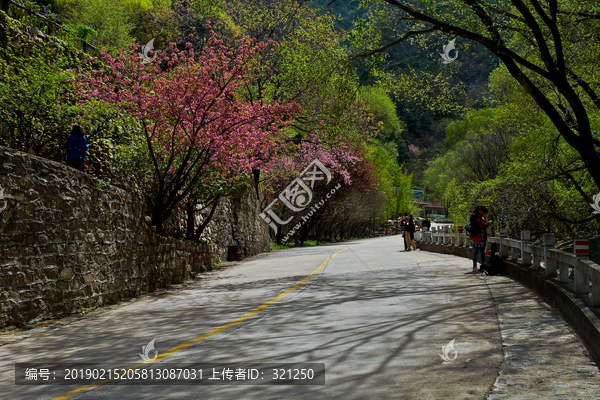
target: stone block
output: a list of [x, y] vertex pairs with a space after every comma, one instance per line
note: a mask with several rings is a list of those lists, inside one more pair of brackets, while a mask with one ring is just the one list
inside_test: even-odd
[[33, 304], [34, 308], [41, 309], [45, 309], [46, 307], [46, 306], [45, 302], [41, 299], [37, 299], [33, 301]]
[[31, 301], [24, 301], [18, 303], [17, 308], [18, 313], [27, 313], [33, 310], [33, 302]]
[[23, 246], [19, 248], [19, 256], [23, 257], [27, 257], [34, 256], [36, 253], [34, 248], [29, 246]]
[[42, 269], [38, 270], [37, 270], [35, 274], [35, 279], [38, 280], [45, 280], [47, 279], [44, 270], [40, 270]]
[[51, 255], [49, 256], [44, 257], [44, 265], [47, 266], [56, 266], [55, 257]]
[[12, 280], [13, 284], [17, 286], [21, 286], [25, 285], [26, 281], [26, 277], [24, 273], [16, 273], [18, 274], [14, 275]]
[[27, 204], [23, 205], [17, 206], [14, 212], [14, 218], [21, 221], [26, 220], [31, 220], [35, 218], [35, 208], [33, 204]]
[[56, 287], [58, 290], [65, 291], [69, 289], [69, 282], [67, 281], [57, 281], [56, 283]]
[[57, 279], [59, 275], [58, 269], [56, 268], [47, 269], [49, 268], [45, 269], [45, 273], [49, 280], [50, 279]]
[[103, 232], [96, 232], [95, 234], [96, 242], [101, 243], [103, 243], [105, 238], [105, 236]]
[[65, 267], [67, 268], [63, 268], [59, 273], [59, 278], [65, 280], [69, 280], [73, 277], [74, 273], [72, 268], [70, 267]]
[[93, 233], [89, 232], [90, 233], [85, 234], [85, 240], [89, 243], [94, 243], [96, 239]]

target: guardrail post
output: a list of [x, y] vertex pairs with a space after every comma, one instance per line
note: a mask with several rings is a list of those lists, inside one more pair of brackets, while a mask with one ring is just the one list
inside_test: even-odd
[[525, 265], [531, 265], [531, 254], [525, 251], [525, 247], [530, 243], [531, 239], [531, 232], [527, 230], [525, 231], [521, 231], [521, 251], [522, 263]]
[[600, 307], [600, 285], [593, 285], [592, 288], [592, 306], [595, 307]]
[[586, 266], [583, 260], [578, 260], [574, 268], [574, 289], [575, 293], [582, 294], [587, 294], [589, 290], [589, 280], [585, 273]]
[[530, 245], [529, 247], [531, 250], [532, 264], [534, 269], [540, 269], [541, 267], [541, 260], [544, 254], [544, 250], [543, 246]]
[[[588, 259], [589, 255], [589, 240], [574, 240], [574, 254], [577, 258], [574, 268], [574, 288], [576, 293], [588, 293], [589, 280], [585, 271], [586, 265], [580, 261]], [[595, 289], [597, 285], [593, 285], [593, 289]]]
[[491, 236], [491, 227], [487, 227], [486, 230], [486, 240], [487, 238], [485, 250], [491, 250], [491, 243], [489, 239]]
[[457, 232], [451, 232], [450, 235], [450, 243], [452, 246], [456, 246], [458, 245], [457, 241], [458, 242], [459, 237]]
[[508, 237], [508, 229], [504, 228], [500, 228], [499, 230], [500, 246], [500, 253], [503, 259], [507, 259], [508, 257], [508, 247], [505, 242], [505, 239], [509, 238]]
[[511, 245], [510, 250], [510, 260], [516, 262], [518, 259], [518, 247]]
[[463, 241], [467, 239], [465, 238], [464, 233], [464, 226], [459, 226], [457, 227], [458, 233], [457, 244], [458, 246], [462, 246]]
[[548, 233], [543, 235], [542, 240], [542, 244], [544, 247], [544, 255], [545, 267], [547, 276], [552, 277], [557, 277], [557, 270], [558, 266], [556, 261], [550, 251], [550, 250], [554, 248], [555, 242], [555, 237], [553, 233]]
[[442, 231], [443, 237], [443, 245], [447, 245], [450, 244], [450, 240], [451, 238], [449, 234], [449, 225], [448, 227], [447, 225], [443, 227], [443, 233]]
[[569, 265], [565, 263], [561, 262], [558, 262], [559, 272], [559, 281], [563, 283], [568, 283], [569, 281]]

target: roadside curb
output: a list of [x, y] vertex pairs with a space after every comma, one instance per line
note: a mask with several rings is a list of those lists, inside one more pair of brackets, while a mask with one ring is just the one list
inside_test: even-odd
[[[574, 294], [567, 284], [558, 282], [548, 277], [542, 272], [505, 259], [505, 275], [531, 289], [552, 307], [560, 311], [585, 345], [595, 362], [600, 366], [600, 319], [583, 300], [583, 296]], [[426, 243], [418, 243], [418, 247], [423, 251], [427, 251], [458, 256], [471, 259], [472, 255], [472, 249], [463, 247], [432, 244]]]

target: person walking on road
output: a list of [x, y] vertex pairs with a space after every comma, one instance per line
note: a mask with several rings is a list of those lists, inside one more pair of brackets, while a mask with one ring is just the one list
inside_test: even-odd
[[408, 214], [405, 225], [406, 226], [405, 233], [405, 240], [407, 244], [407, 250], [404, 251], [411, 251], [411, 247], [415, 250], [417, 250], [416, 244], [415, 243], [413, 239], [414, 237], [414, 233], [416, 228], [413, 220], [412, 215]]
[[479, 205], [478, 204], [472, 212], [470, 219], [471, 231], [470, 239], [473, 247], [473, 272], [480, 271], [477, 267], [477, 257], [480, 252], [481, 255], [481, 264], [485, 266], [485, 252], [487, 237], [486, 229], [489, 225], [485, 217], [488, 211], [487, 207]]
[[65, 146], [67, 150], [67, 165], [80, 171], [85, 172], [86, 153], [89, 148], [86, 137], [84, 136], [85, 132], [84, 128], [79, 125], [74, 125], [70, 134], [67, 139]]

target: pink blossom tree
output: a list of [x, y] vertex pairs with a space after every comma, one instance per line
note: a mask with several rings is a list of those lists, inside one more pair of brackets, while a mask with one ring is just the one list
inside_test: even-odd
[[[333, 232], [340, 215], [348, 211], [343, 201], [354, 193], [365, 193], [374, 189], [374, 175], [373, 166], [365, 160], [365, 149], [359, 144], [346, 142], [341, 136], [336, 145], [332, 145], [320, 139], [316, 133], [307, 133], [303, 141], [295, 145], [288, 141], [287, 151], [275, 160], [269, 177], [270, 183], [263, 199], [263, 208], [279, 195], [294, 179], [299, 177], [302, 171], [316, 159], [331, 173], [331, 181], [328, 185], [323, 182], [317, 182], [311, 189], [313, 201], [310, 206], [327, 199], [316, 211], [309, 216], [305, 213], [292, 211], [280, 202], [273, 205], [272, 210], [283, 220], [287, 221], [292, 217], [292, 221], [280, 226], [275, 234], [275, 240], [280, 244], [284, 238], [284, 232], [291, 232], [299, 222], [302, 227], [287, 238], [303, 242], [307, 239], [309, 232], [314, 229], [320, 238], [328, 232]], [[334, 187], [336, 193], [332, 196], [326, 196]]]
[[250, 173], [253, 167], [268, 172], [269, 166], [265, 156], [280, 144], [279, 135], [301, 110], [296, 103], [278, 104], [274, 102], [266, 103], [262, 100], [252, 102], [245, 100], [240, 93], [259, 69], [258, 56], [266, 50], [266, 44], [255, 42], [247, 38], [241, 39], [236, 49], [228, 48], [212, 33], [201, 54], [196, 55], [189, 44], [185, 50], [177, 50], [173, 44], [170, 52], [156, 52], [156, 58], [150, 63], [143, 63], [135, 48], [128, 52], [114, 56], [104, 51], [101, 56], [108, 68], [78, 76], [76, 83], [81, 101], [98, 100], [113, 105], [139, 121], [141, 139], [146, 145], [152, 173], [146, 196], [152, 208], [152, 223], [161, 233], [165, 220], [170, 217], [179, 205], [201, 187], [210, 187], [212, 183], [230, 182], [239, 176]]

